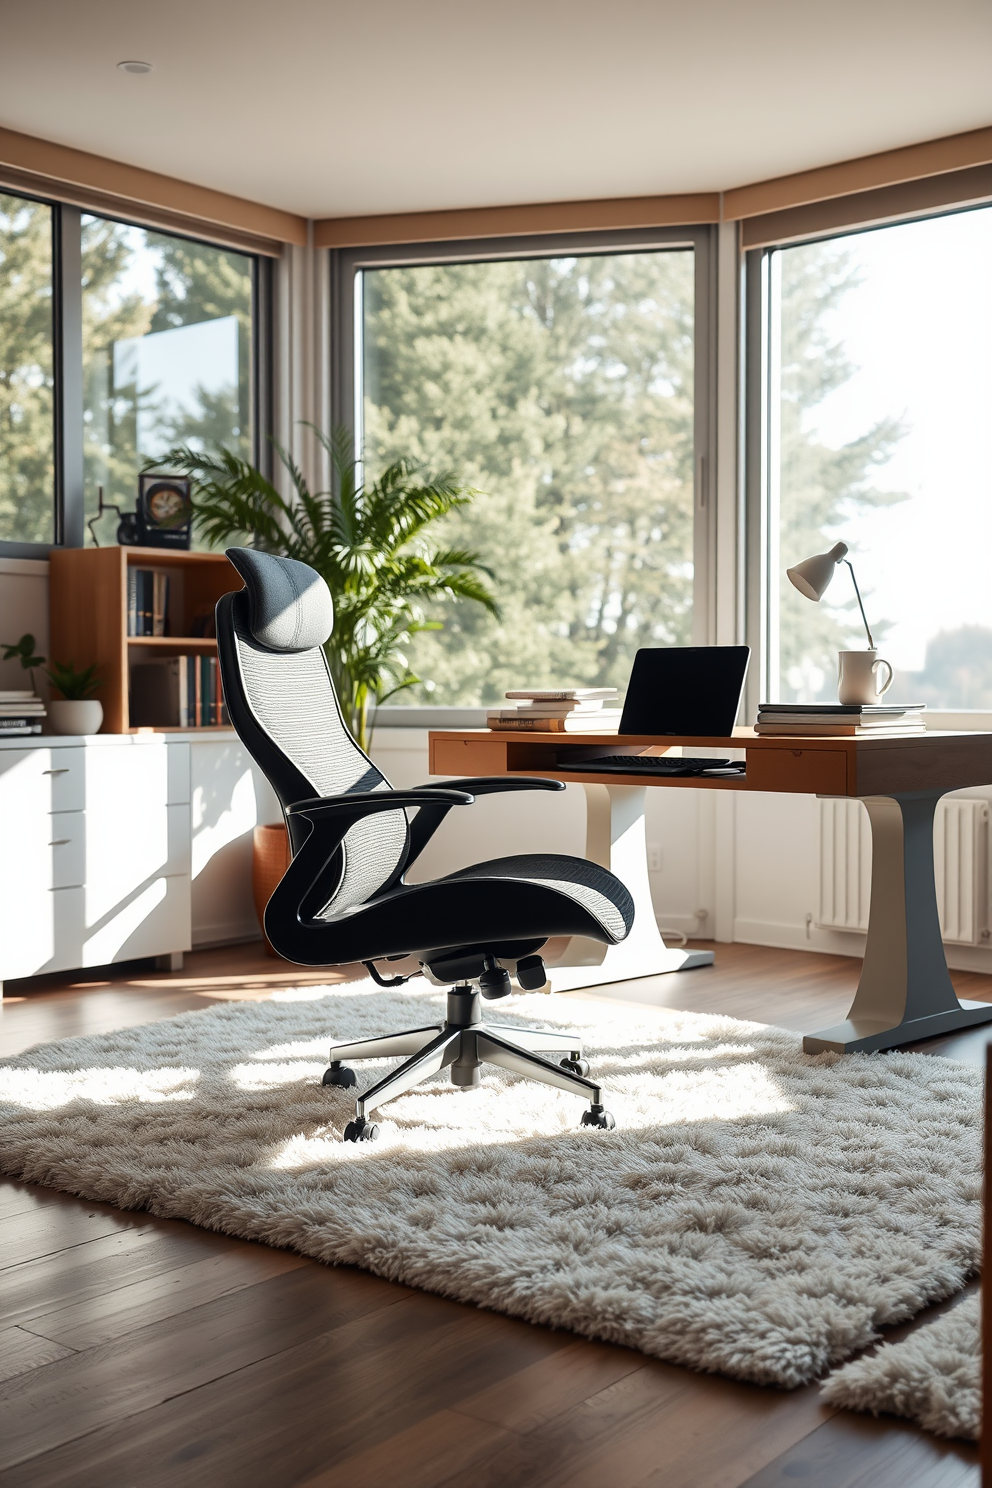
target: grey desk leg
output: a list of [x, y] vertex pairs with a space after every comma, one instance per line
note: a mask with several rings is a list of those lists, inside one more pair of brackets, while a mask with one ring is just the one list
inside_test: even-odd
[[633, 926], [626, 940], [612, 947], [580, 936], [572, 937], [561, 959], [546, 966], [553, 991], [569, 991], [713, 964], [714, 952], [687, 951], [668, 947], [657, 929], [647, 867], [644, 812], [646, 787], [584, 784], [587, 808], [586, 858], [613, 872], [626, 886], [634, 899], [635, 913]]
[[864, 798], [872, 830], [872, 864], [869, 921], [865, 958], [857, 992], [846, 1022], [805, 1037], [802, 1045], [807, 1053], [885, 1050], [992, 1020], [992, 1004], [959, 1000], [950, 981], [939, 926], [933, 868], [933, 822], [936, 805], [944, 790]]

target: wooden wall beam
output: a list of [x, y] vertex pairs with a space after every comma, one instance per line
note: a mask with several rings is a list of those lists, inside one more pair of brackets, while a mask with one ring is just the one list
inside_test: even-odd
[[0, 168], [7, 167], [7, 184], [13, 184], [13, 172], [20, 181], [37, 180], [36, 191], [43, 196], [64, 185], [58, 195], [98, 211], [107, 211], [111, 202], [122, 215], [128, 215], [128, 205], [136, 206], [146, 221], [158, 208], [171, 222], [184, 221], [189, 224], [186, 230], [194, 232], [216, 225], [271, 244], [306, 244], [308, 227], [304, 217], [76, 149], [0, 128]]
[[720, 218], [720, 195], [712, 193], [516, 205], [403, 214], [324, 219], [314, 222], [315, 247], [351, 248], [406, 243], [449, 241], [585, 231], [628, 230], [718, 222]]
[[748, 218], [742, 222], [741, 241], [745, 250], [805, 239], [855, 228], [886, 224], [908, 217], [992, 201], [992, 165], [983, 165], [832, 199]]
[[884, 152], [728, 190], [723, 196], [723, 216], [729, 220], [755, 216], [940, 174], [992, 163], [992, 126], [973, 131]]

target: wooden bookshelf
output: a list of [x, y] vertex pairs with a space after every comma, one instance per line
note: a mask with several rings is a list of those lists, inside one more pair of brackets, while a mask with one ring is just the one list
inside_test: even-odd
[[[194, 625], [212, 616], [217, 601], [223, 594], [241, 588], [241, 580], [224, 555], [148, 548], [115, 546], [89, 549], [54, 549], [50, 555], [50, 658], [79, 667], [95, 664], [102, 683], [96, 695], [104, 707], [103, 733], [137, 732], [129, 720], [129, 664], [139, 657], [144, 660], [173, 655], [211, 655], [217, 650], [214, 638], [193, 635]], [[127, 635], [128, 568], [148, 568], [168, 571], [170, 579], [167, 623], [170, 634], [160, 637]], [[215, 727], [190, 732], [214, 732]]]

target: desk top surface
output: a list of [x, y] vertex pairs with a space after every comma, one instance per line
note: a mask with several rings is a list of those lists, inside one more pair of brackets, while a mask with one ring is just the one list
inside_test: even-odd
[[916, 734], [879, 730], [871, 735], [758, 735], [753, 727], [736, 727], [730, 736], [623, 735], [603, 732], [569, 733], [514, 729], [492, 729], [432, 730], [429, 737], [472, 740], [493, 740], [538, 743], [542, 745], [611, 747], [652, 746], [662, 752], [675, 747], [688, 746], [716, 749], [769, 748], [793, 747], [798, 743], [804, 748], [829, 748], [855, 746], [858, 750], [880, 747], [938, 747], [947, 741], [962, 739], [992, 742], [992, 731], [930, 730]]
[[992, 731], [934, 731], [910, 735], [880, 732], [869, 736], [758, 736], [752, 728], [737, 728], [730, 737], [646, 736], [479, 729], [430, 732], [431, 773], [452, 776], [523, 774], [554, 778], [559, 755], [577, 761], [592, 748], [602, 752], [651, 747], [659, 753], [675, 747], [745, 752], [746, 773], [740, 778], [665, 777], [595, 773], [592, 759], [589, 772], [568, 771], [569, 782], [678, 788], [742, 790], [862, 797], [933, 789], [950, 790], [992, 784]]

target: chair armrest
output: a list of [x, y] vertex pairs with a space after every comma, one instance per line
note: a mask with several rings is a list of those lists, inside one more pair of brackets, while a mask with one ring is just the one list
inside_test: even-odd
[[[466, 791], [433, 787], [422, 791], [383, 791], [357, 792], [324, 798], [312, 798], [293, 803], [285, 809], [288, 818], [303, 819], [309, 823], [309, 832], [296, 852], [266, 911], [287, 922], [299, 917], [306, 919], [318, 913], [331, 894], [338, 875], [335, 861], [347, 832], [358, 821], [373, 814], [406, 808], [428, 808], [445, 814], [452, 806], [472, 804], [474, 798]], [[389, 880], [378, 892], [383, 892], [398, 879], [406, 865], [407, 855]]]
[[442, 804], [449, 808], [454, 805], [472, 803], [473, 797], [469, 792], [453, 788], [427, 787], [414, 790], [358, 792], [325, 798], [312, 798], [291, 804], [286, 809], [286, 814], [300, 816], [313, 821], [320, 818], [337, 817], [357, 818], [385, 810], [393, 810], [405, 807], [419, 807], [428, 802]]
[[[474, 796], [506, 792], [529, 790], [561, 791], [565, 788], [563, 781], [533, 777], [497, 776], [495, 777], [470, 777], [446, 782], [445, 789], [454, 790], [467, 790]], [[413, 789], [418, 792], [425, 792], [436, 788], [432, 786], [424, 785]]]
[[[466, 789], [473, 796], [525, 790], [540, 790], [559, 791], [564, 789], [564, 782], [533, 777], [473, 777], [446, 783], [444, 789], [457, 793]], [[448, 805], [425, 805], [410, 826], [410, 846], [401, 871], [405, 873], [424, 849], [446, 816]], [[427, 802], [432, 800], [438, 789], [430, 784], [413, 788], [411, 794]]]

